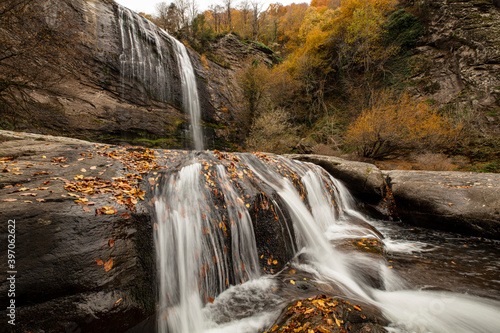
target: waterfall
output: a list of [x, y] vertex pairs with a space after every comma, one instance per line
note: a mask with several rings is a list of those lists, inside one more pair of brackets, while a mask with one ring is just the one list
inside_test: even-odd
[[176, 39], [172, 38], [178, 59], [179, 70], [181, 74], [181, 80], [183, 95], [183, 105], [189, 112], [191, 119], [191, 131], [195, 150], [200, 150], [204, 149], [204, 144], [203, 135], [200, 122], [201, 120], [201, 113], [195, 75], [193, 67], [185, 46]]
[[[390, 332], [496, 332], [500, 324], [500, 302], [443, 291], [426, 291], [408, 288], [407, 284], [387, 267], [383, 259], [359, 252], [340, 250], [349, 240], [363, 238], [383, 240], [364, 215], [354, 208], [352, 197], [344, 186], [316, 165], [260, 155], [208, 152], [184, 158], [177, 169], [171, 169], [161, 176], [163, 181], [154, 194], [157, 229], [155, 233], [160, 285], [158, 319], [158, 332], [192, 333], [211, 332], [261, 332], [269, 328], [287, 302], [300, 298], [291, 284], [283, 285], [281, 276], [287, 272], [269, 270], [274, 264], [272, 254], [266, 262], [266, 252], [258, 246], [268, 235], [259, 233], [258, 229], [268, 222], [274, 230], [282, 230], [282, 236], [272, 238], [284, 246], [293, 242], [294, 258], [287, 265], [288, 269], [306, 272], [318, 289], [327, 286], [337, 295], [379, 308], [390, 324], [387, 328]], [[367, 272], [375, 272], [381, 281], [377, 287], [366, 279]], [[293, 230], [285, 230], [289, 219]]]
[[124, 93], [124, 86], [128, 80], [134, 79], [141, 83], [148, 93], [160, 101], [167, 101], [173, 99], [173, 88], [172, 83], [174, 79], [171, 63], [169, 59], [169, 48], [160, 30], [145, 18], [118, 4], [118, 23], [120, 31], [122, 52], [119, 57], [122, 80], [122, 98]]
[[201, 112], [196, 80], [195, 72], [185, 46], [166, 32], [157, 27], [145, 18], [118, 4], [118, 22], [121, 38], [122, 52], [119, 57], [122, 80], [122, 97], [124, 93], [125, 79], [133, 79], [141, 82], [147, 93], [161, 101], [168, 101], [173, 99], [175, 88], [173, 70], [169, 48], [170, 44], [177, 59], [177, 65], [180, 75], [183, 107], [189, 115], [191, 120], [190, 129], [194, 149], [199, 150], [205, 149], [201, 124]]

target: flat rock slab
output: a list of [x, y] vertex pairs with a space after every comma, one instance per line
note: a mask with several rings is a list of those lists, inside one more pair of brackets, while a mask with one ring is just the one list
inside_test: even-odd
[[338, 157], [318, 155], [309, 154], [305, 155], [299, 154], [291, 154], [285, 156], [288, 158], [316, 164], [322, 167], [337, 179], [341, 180], [354, 195], [362, 200], [375, 205], [385, 198], [386, 192], [386, 184], [383, 176], [381, 172], [375, 165], [363, 162], [349, 161]]
[[474, 236], [480, 236], [489, 238], [500, 239], [500, 174], [484, 173], [450, 172], [420, 171], [382, 171], [392, 191], [399, 216], [404, 221], [419, 226], [435, 229], [456, 232]]

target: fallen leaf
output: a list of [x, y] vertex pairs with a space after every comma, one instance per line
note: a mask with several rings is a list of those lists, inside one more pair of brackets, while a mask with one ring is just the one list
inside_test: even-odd
[[295, 281], [294, 280], [290, 280], [290, 283], [294, 285], [295, 285]]
[[25, 201], [23, 202], [25, 203], [34, 203], [31, 201], [27, 200]]
[[88, 170], [85, 169], [83, 167], [80, 171], [84, 173]]
[[209, 303], [213, 303], [214, 301], [215, 300], [211, 297], [208, 297], [208, 301]]
[[116, 306], [120, 303], [122, 303], [120, 302], [124, 299], [121, 298], [117, 300], [114, 304], [114, 306]]
[[104, 264], [103, 260], [99, 259], [95, 260], [95, 262], [98, 263], [96, 264], [100, 266]]
[[343, 323], [343, 321], [336, 318], [335, 314], [333, 315], [336, 325], [339, 327], [341, 327], [341, 323]]
[[98, 167], [95, 166], [92, 166], [88, 169], [93, 170], [94, 170]]
[[91, 212], [91, 209], [89, 207], [85, 206], [82, 207], [85, 212]]
[[115, 242], [113, 238], [110, 238], [108, 242], [109, 247], [113, 247]]
[[2, 199], [2, 201], [7, 202], [13, 202], [19, 200], [17, 199]]
[[126, 213], [121, 214], [120, 216], [124, 219], [129, 219], [131, 217], [130, 214], [125, 212]]
[[44, 199], [36, 199], [36, 201], [41, 202], [46, 202], [46, 200]]
[[117, 211], [114, 207], [110, 206], [105, 206], [99, 209], [101, 213], [108, 215], [116, 214], [117, 212]]
[[110, 258], [109, 260], [104, 263], [104, 268], [107, 273], [113, 266], [113, 258]]

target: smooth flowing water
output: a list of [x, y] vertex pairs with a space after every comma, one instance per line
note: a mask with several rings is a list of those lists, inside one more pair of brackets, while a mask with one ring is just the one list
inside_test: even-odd
[[[165, 175], [163, 185], [157, 189], [155, 206], [157, 217], [156, 243], [160, 285], [158, 319], [158, 332], [262, 332], [269, 328], [290, 301], [310, 296], [289, 283], [291, 277], [284, 271], [264, 275], [260, 268], [254, 228], [263, 222], [251, 218], [254, 211], [246, 193], [259, 192], [271, 193], [269, 204], [276, 215], [276, 221], [287, 216], [294, 227], [284, 233], [294, 245], [295, 257], [286, 265], [287, 271], [291, 269], [308, 277], [318, 293], [327, 293], [377, 307], [390, 323], [386, 328], [392, 332], [497, 332], [500, 325], [500, 305], [497, 294], [486, 298], [459, 293], [432, 279], [427, 281], [416, 266], [404, 262], [409, 258], [428, 255], [434, 251], [447, 252], [438, 245], [426, 242], [426, 237], [406, 237], [417, 233], [397, 225], [389, 229], [386, 222], [370, 220], [354, 208], [354, 200], [344, 186], [317, 166], [276, 157], [272, 160], [248, 154], [234, 155], [232, 163], [217, 163], [217, 157], [208, 152], [183, 161], [178, 169]], [[374, 239], [383, 243], [385, 236], [388, 259], [344, 247], [353, 239]], [[497, 280], [491, 282], [490, 288], [498, 287], [498, 255], [493, 264]], [[407, 279], [406, 269], [413, 270], [421, 278]], [[434, 265], [434, 279], [439, 275], [442, 281], [449, 277], [440, 275], [439, 265]], [[250, 178], [251, 190], [245, 192], [243, 179]], [[403, 231], [404, 239], [397, 239], [398, 231]], [[380, 283], [373, 283], [374, 275]], [[468, 280], [461, 280], [465, 287]]]
[[181, 75], [181, 79], [183, 95], [183, 102], [184, 108], [188, 110], [191, 118], [191, 131], [193, 139], [194, 149], [197, 150], [204, 150], [204, 144], [203, 135], [201, 127], [201, 112], [195, 75], [193, 67], [185, 46], [176, 39], [172, 38], [178, 59], [178, 64]]
[[148, 94], [161, 101], [172, 100], [174, 96], [173, 92], [176, 79], [170, 54], [170, 44], [177, 61], [177, 67], [180, 77], [180, 84], [182, 92], [182, 103], [183, 107], [190, 117], [190, 129], [194, 149], [199, 150], [204, 149], [204, 142], [201, 124], [201, 111], [194, 69], [185, 46], [165, 31], [157, 27], [145, 18], [122, 6], [118, 5], [118, 22], [121, 38], [122, 51], [119, 58], [120, 62], [120, 70], [122, 77], [122, 95], [124, 95], [126, 79], [133, 79], [142, 83]]

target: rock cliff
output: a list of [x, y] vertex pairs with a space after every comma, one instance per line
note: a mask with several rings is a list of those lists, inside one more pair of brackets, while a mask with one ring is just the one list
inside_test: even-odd
[[414, 80], [418, 94], [442, 106], [446, 105], [445, 109], [465, 118], [477, 115], [476, 124], [482, 131], [486, 130], [497, 136], [500, 132], [499, 112], [500, 108], [500, 11], [498, 1], [474, 0], [449, 0], [445, 1], [427, 0], [421, 2], [421, 17], [425, 20], [426, 32], [419, 42], [420, 46], [415, 49], [416, 54], [413, 58]]
[[[78, 32], [70, 47], [76, 55], [71, 62], [60, 68], [62, 79], [46, 89], [34, 89], [28, 92], [33, 99], [28, 110], [22, 111], [20, 117], [1, 124], [6, 129], [23, 130], [37, 133], [70, 136], [93, 141], [173, 148], [190, 147], [189, 128], [189, 113], [183, 110], [181, 84], [178, 61], [170, 36], [143, 17], [111, 1], [99, 0], [84, 1], [78, 0], [61, 0], [55, 1], [37, 0], [44, 10], [48, 26], [57, 25], [57, 18], [63, 17], [71, 21], [71, 29]], [[202, 124], [207, 142], [210, 148], [231, 149], [231, 143], [240, 141], [246, 133], [242, 120], [245, 116], [241, 103], [241, 95], [235, 79], [235, 71], [251, 53], [267, 58], [265, 53], [241, 43], [233, 36], [229, 34], [213, 46], [212, 53], [217, 54], [217, 58], [203, 57], [188, 48], [188, 52], [195, 71], [202, 115]]]

